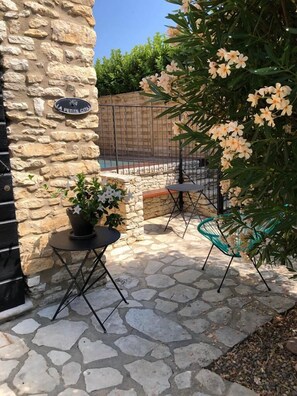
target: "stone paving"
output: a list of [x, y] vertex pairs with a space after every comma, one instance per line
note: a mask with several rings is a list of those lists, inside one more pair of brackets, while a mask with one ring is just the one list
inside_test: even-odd
[[[42, 307], [0, 326], [0, 396], [28, 395], [94, 396], [177, 395], [205, 396], [209, 395], [244, 396], [256, 394], [236, 383], [229, 383], [206, 368], [209, 364], [240, 342], [275, 315], [292, 307], [296, 300], [296, 284], [288, 278], [288, 272], [283, 268], [262, 268], [263, 274], [273, 290], [269, 293], [250, 264], [235, 260], [219, 295], [217, 289], [229, 258], [215, 250], [205, 271], [200, 271], [210, 246], [196, 231], [197, 221], [193, 220], [183, 240], [176, 233], [182, 233], [183, 225], [179, 219], [173, 220], [168, 230], [164, 233], [165, 218], [158, 218], [145, 222], [145, 239], [134, 244], [132, 248], [126, 247], [116, 248], [107, 255], [107, 265], [130, 304], [122, 303], [106, 322], [107, 334], [104, 334], [83, 300], [79, 297], [70, 306], [60, 313], [54, 323], [50, 320], [57, 306]], [[88, 292], [89, 299], [101, 319], [106, 318], [120, 298], [110, 281], [105, 286]]]

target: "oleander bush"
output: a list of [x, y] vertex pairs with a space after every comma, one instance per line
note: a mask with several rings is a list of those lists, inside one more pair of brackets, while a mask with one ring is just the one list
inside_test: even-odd
[[221, 169], [221, 191], [228, 196], [232, 214], [228, 225], [230, 233], [247, 228], [270, 228], [270, 234], [246, 253], [250, 256], [258, 256], [260, 262], [292, 264], [297, 257], [297, 109], [296, 105], [297, 81], [297, 8], [295, 0], [173, 0], [167, 0], [177, 5], [178, 11], [167, 16], [171, 25], [167, 42], [178, 49], [171, 63], [157, 76], [152, 76], [142, 80], [141, 86], [152, 101], [174, 102], [174, 106], [165, 112], [174, 117], [179, 116], [182, 122], [173, 124], [174, 139], [181, 139], [184, 145], [195, 142], [196, 148], [210, 152], [210, 166]]

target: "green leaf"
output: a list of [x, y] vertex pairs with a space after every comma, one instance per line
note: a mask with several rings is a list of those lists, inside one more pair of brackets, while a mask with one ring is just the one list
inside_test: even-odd
[[248, 71], [253, 74], [256, 74], [262, 76], [266, 76], [271, 75], [278, 74], [282, 72], [283, 72], [283, 70], [278, 68], [274, 66], [269, 66], [271, 67], [267, 67], [256, 69], [249, 69]]
[[297, 34], [297, 28], [286, 27], [285, 30], [290, 33], [295, 34]]

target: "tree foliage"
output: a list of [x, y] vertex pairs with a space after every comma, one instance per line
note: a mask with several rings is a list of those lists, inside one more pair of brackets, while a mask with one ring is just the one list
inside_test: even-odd
[[[297, 257], [297, 55], [297, 21], [296, 2], [292, 0], [177, 0], [167, 0], [181, 7], [178, 11], [167, 16], [173, 23], [174, 34], [167, 42], [176, 44], [179, 50], [175, 58], [176, 64], [167, 73], [171, 78], [169, 86], [164, 76], [147, 83], [151, 91], [146, 93], [155, 101], [172, 101], [176, 103], [167, 113], [185, 118], [179, 125], [180, 133], [176, 138], [187, 144], [194, 141], [198, 147], [212, 152], [211, 165], [222, 169], [222, 175], [229, 198], [234, 202], [231, 231], [241, 230], [247, 225], [242, 223], [242, 218], [248, 219], [253, 227], [264, 227], [273, 224], [270, 236], [252, 248], [250, 255], [260, 254], [260, 262], [290, 262]], [[243, 150], [240, 146], [237, 152], [228, 146], [234, 137], [252, 152], [241, 155]], [[234, 133], [234, 123], [243, 127], [243, 135]], [[232, 53], [237, 55], [236, 62], [229, 62]], [[245, 59], [246, 65], [239, 66], [239, 59]], [[222, 127], [227, 126], [226, 135], [222, 135]], [[273, 106], [270, 100], [281, 101]], [[222, 73], [220, 67], [224, 67], [226, 74]]]
[[171, 58], [174, 51], [170, 45], [165, 43], [165, 37], [158, 33], [152, 39], [148, 39], [147, 43], [136, 46], [128, 53], [123, 54], [119, 49], [112, 50], [109, 58], [104, 57], [102, 60], [98, 59], [95, 65], [97, 76], [97, 86], [100, 96], [105, 95], [123, 93], [136, 91], [140, 89], [139, 84], [142, 78], [160, 72], [165, 66]]

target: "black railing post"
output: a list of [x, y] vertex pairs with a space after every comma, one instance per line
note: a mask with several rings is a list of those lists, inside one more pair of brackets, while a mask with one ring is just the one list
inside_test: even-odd
[[[183, 168], [183, 156], [182, 147], [182, 143], [183, 142], [179, 141], [179, 174], [178, 181], [181, 185], [182, 184], [184, 183]], [[183, 209], [184, 202], [183, 199], [183, 193], [181, 192], [179, 192], [179, 206], [182, 211]]]
[[217, 214], [223, 214], [224, 212], [224, 199], [222, 194], [221, 193], [220, 182], [221, 178], [221, 174], [220, 170], [218, 170], [217, 175]]
[[117, 139], [116, 128], [115, 111], [115, 107], [116, 106], [112, 105], [112, 109], [113, 125], [114, 144], [115, 151], [116, 169], [118, 174], [119, 172], [119, 163], [118, 154]]

